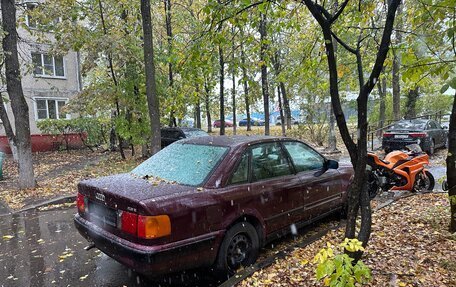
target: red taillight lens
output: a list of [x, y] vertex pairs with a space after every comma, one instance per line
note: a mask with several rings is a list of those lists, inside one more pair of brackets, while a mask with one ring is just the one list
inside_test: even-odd
[[410, 133], [409, 135], [414, 138], [424, 138], [428, 135], [425, 133]]
[[385, 133], [387, 132], [383, 133], [383, 137], [391, 137], [394, 135], [391, 133]]
[[163, 237], [171, 234], [171, 226], [170, 219], [167, 215], [151, 216], [145, 216], [139, 215], [138, 218], [138, 234], [137, 232], [138, 237], [149, 239]]
[[77, 198], [77, 205], [79, 213], [84, 213], [85, 211], [85, 206], [84, 195], [83, 195], [80, 193], [78, 193]]
[[117, 226], [123, 231], [130, 234], [135, 235], [137, 234], [138, 219], [138, 215], [137, 214], [124, 211], [118, 211], [119, 217], [118, 222], [121, 224]]

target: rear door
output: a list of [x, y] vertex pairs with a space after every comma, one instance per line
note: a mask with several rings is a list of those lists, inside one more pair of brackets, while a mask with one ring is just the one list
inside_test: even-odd
[[291, 158], [295, 169], [298, 173], [302, 185], [301, 192], [301, 196], [303, 199], [302, 220], [309, 220], [330, 211], [332, 209], [339, 207], [342, 203], [341, 180], [341, 176], [338, 170], [334, 169], [324, 170], [325, 158], [317, 152], [305, 144], [297, 141], [284, 142], [284, 146]]

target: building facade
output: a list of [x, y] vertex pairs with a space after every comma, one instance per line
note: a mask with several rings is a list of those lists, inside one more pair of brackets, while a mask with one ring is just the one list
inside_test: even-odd
[[[53, 41], [53, 33], [41, 33], [39, 23], [30, 16], [28, 16], [27, 11], [37, 6], [36, 2], [32, 2], [21, 5], [24, 9], [18, 9], [17, 14], [18, 24], [18, 50], [21, 69], [23, 91], [29, 108], [30, 127], [32, 136], [32, 144], [37, 135], [45, 136], [37, 126], [37, 122], [44, 119], [63, 119], [72, 117], [64, 111], [64, 106], [81, 91], [81, 80], [79, 70], [79, 56], [77, 52], [72, 51], [64, 55], [57, 55], [52, 53], [49, 41]], [[8, 98], [6, 98], [6, 109], [14, 130], [14, 119], [11, 107]], [[4, 138], [5, 134], [3, 124], [0, 124], [0, 136]], [[6, 88], [5, 83], [2, 83], [1, 91], [4, 96], [6, 95]], [[44, 38], [47, 41], [39, 41]], [[7, 139], [1, 139], [3, 143]]]

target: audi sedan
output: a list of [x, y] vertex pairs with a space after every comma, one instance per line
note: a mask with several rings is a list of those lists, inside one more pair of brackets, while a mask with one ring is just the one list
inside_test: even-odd
[[218, 274], [233, 274], [240, 268], [254, 263], [262, 246], [281, 235], [344, 208], [347, 197], [347, 188], [353, 173], [352, 167], [327, 159], [305, 143], [290, 138], [241, 136], [199, 137], [181, 140], [162, 150], [128, 173], [81, 181], [78, 186], [77, 213], [74, 218], [75, 225], [82, 235], [104, 253], [137, 272], [151, 276], [200, 267], [213, 268]]
[[448, 130], [444, 129], [440, 124], [433, 120], [421, 119], [413, 119], [411, 120], [402, 120], [395, 123], [384, 132], [382, 142], [382, 146], [387, 153], [393, 150], [397, 150], [405, 148], [405, 146], [412, 144], [416, 144], [420, 145], [421, 149], [429, 154], [433, 154], [436, 148], [447, 148], [448, 140]]

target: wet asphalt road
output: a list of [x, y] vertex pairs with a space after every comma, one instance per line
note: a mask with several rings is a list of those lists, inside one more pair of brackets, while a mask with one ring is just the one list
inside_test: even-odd
[[178, 274], [171, 277], [164, 277], [151, 281], [130, 271], [125, 267], [107, 256], [96, 249], [86, 251], [82, 249], [88, 245], [87, 241], [81, 237], [74, 227], [72, 219], [75, 212], [75, 207], [50, 211], [35, 211], [0, 217], [0, 287], [53, 286], [191, 286], [217, 286], [216, 281], [202, 272], [187, 274]]

